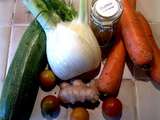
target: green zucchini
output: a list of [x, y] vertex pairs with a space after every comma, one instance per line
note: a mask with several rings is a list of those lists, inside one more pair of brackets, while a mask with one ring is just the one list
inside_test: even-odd
[[45, 49], [46, 51], [46, 38], [45, 33], [40, 25], [37, 21], [33, 21], [27, 29], [23, 35], [18, 48], [11, 64], [5, 80], [0, 101], [0, 120], [29, 120], [36, 98], [38, 91], [39, 87], [37, 79], [37, 74], [44, 69], [47, 63]]

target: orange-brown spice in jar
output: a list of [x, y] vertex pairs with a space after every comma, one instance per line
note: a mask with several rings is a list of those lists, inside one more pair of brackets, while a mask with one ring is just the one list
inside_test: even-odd
[[123, 10], [122, 7], [121, 3], [117, 0], [93, 0], [91, 9], [90, 18], [90, 26], [97, 39], [99, 44], [102, 47], [100, 48], [106, 47], [108, 46], [110, 41], [116, 30], [117, 25]]

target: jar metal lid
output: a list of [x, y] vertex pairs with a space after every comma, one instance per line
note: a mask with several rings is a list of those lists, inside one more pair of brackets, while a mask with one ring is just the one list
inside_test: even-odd
[[95, 21], [97, 24], [104, 25], [111, 25], [117, 21], [120, 17], [122, 13], [123, 10], [122, 7], [121, 3], [117, 0], [98, 0], [96, 1], [95, 1], [92, 7], [91, 16]]
[[118, 12], [119, 8], [119, 4], [114, 0], [98, 0], [95, 4], [95, 8], [98, 14], [102, 16], [103, 17], [112, 17], [113, 16]]

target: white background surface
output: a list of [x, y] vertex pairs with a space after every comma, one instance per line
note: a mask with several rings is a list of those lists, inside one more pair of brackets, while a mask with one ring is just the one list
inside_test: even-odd
[[[148, 79], [145, 74], [137, 69], [134, 70], [134, 75], [132, 76], [130, 72], [126, 66], [123, 77], [124, 79], [120, 90], [119, 97], [122, 102], [124, 107], [122, 116], [121, 120], [160, 120], [160, 89], [157, 89], [150, 81], [146, 81]], [[7, 69], [10, 64], [17, 47], [21, 37], [26, 27], [31, 21], [32, 17], [26, 10], [20, 1], [21, 0], [0, 0], [0, 56], [0, 92], [2, 87]], [[142, 12], [149, 21], [151, 25], [154, 35], [155, 39], [160, 46], [160, 15], [159, 13], [160, 9], [159, 4], [160, 6], [160, 0], [137, 0], [137, 9]], [[40, 102], [42, 98], [48, 94], [54, 94], [54, 90], [48, 93], [43, 92], [40, 88], [37, 98], [33, 112], [30, 120], [43, 120], [40, 110]], [[90, 110], [90, 120], [103, 120], [103, 115], [102, 117], [100, 106], [94, 110]], [[71, 110], [69, 109], [62, 108], [59, 116], [56, 120], [69, 120], [69, 114]], [[74, 5], [78, 0], [73, 0]], [[139, 79], [143, 79], [144, 81], [140, 81]]]

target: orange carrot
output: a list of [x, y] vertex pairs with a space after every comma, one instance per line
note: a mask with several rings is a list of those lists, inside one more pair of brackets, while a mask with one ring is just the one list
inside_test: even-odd
[[151, 66], [150, 75], [151, 73], [151, 78], [155, 81], [160, 84], [160, 51], [153, 36], [152, 31], [148, 22], [146, 19], [141, 13], [137, 12], [137, 15], [140, 21], [140, 23], [143, 27], [143, 30], [148, 38], [148, 42], [149, 42], [153, 50], [153, 60]]
[[118, 93], [121, 83], [123, 73], [124, 69], [125, 61], [126, 52], [120, 35], [116, 35], [116, 41], [113, 47], [107, 57], [107, 60], [105, 64], [104, 63], [104, 67], [100, 76], [98, 80], [97, 79], [97, 84], [99, 92], [105, 93], [111, 95], [116, 95]]
[[126, 48], [131, 59], [134, 64], [142, 66], [147, 64], [147, 65], [151, 63], [152, 59], [152, 50], [146, 39], [144, 32], [142, 31], [142, 27], [140, 26], [139, 21], [138, 19], [135, 11], [131, 6], [128, 1], [129, 0], [122, 0], [122, 2], [124, 9], [123, 13], [121, 17], [120, 23], [121, 27], [121, 30], [123, 38], [125, 45]]

